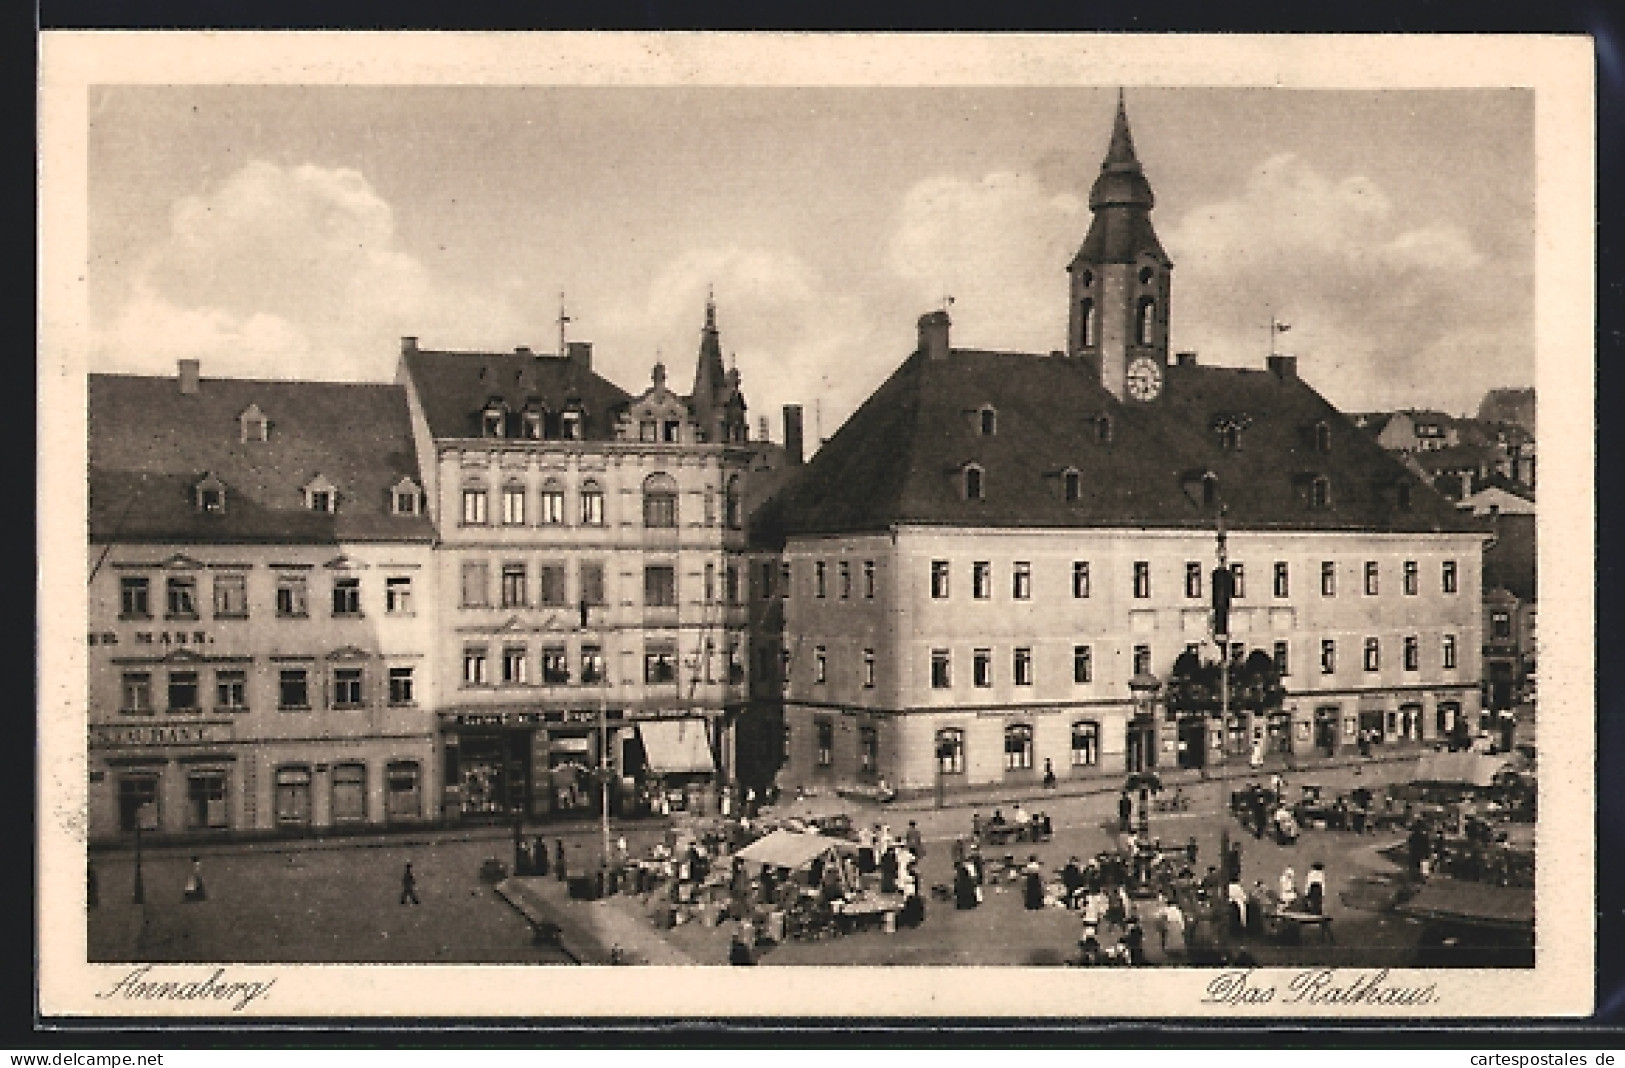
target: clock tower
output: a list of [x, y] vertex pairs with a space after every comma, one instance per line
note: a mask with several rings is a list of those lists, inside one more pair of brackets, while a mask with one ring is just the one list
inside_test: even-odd
[[1090, 193], [1089, 205], [1094, 217], [1086, 238], [1070, 265], [1069, 357], [1087, 357], [1098, 366], [1101, 383], [1119, 401], [1150, 403], [1160, 395], [1167, 358], [1171, 263], [1156, 236], [1149, 217], [1155, 198], [1135, 153], [1121, 89], [1108, 151]]

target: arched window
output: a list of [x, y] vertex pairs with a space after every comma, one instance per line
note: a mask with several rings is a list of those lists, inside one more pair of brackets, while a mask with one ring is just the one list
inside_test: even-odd
[[936, 731], [936, 753], [938, 770], [943, 774], [962, 774], [965, 770], [964, 731], [957, 728], [944, 728]]
[[671, 476], [656, 472], [645, 479], [643, 489], [644, 526], [652, 528], [673, 528], [677, 526], [678, 492], [676, 482]]
[[1081, 474], [1075, 469], [1067, 469], [1063, 474], [1064, 499], [1069, 502], [1077, 502], [1081, 496]]
[[580, 490], [580, 512], [581, 524], [587, 526], [601, 526], [605, 523], [604, 493], [597, 481], [587, 480], [582, 483]]
[[726, 524], [729, 528], [738, 529], [742, 527], [742, 505], [738, 475], [730, 476], [726, 485], [724, 503]]
[[564, 523], [565, 495], [563, 486], [557, 479], [549, 478], [544, 483], [538, 498], [539, 504], [538, 523], [546, 525], [558, 525]]
[[1098, 722], [1090, 720], [1073, 722], [1071, 733], [1071, 766], [1076, 767], [1093, 767], [1098, 765], [1100, 756], [1100, 728]]
[[1135, 336], [1136, 344], [1144, 346], [1154, 344], [1156, 304], [1155, 299], [1151, 297], [1141, 297], [1137, 307]]
[[1095, 303], [1092, 298], [1083, 298], [1079, 304], [1080, 342], [1081, 347], [1091, 347], [1097, 344], [1095, 317]]
[[1027, 724], [1011, 724], [1006, 726], [1004, 733], [1004, 765], [1007, 770], [1027, 770], [1033, 767], [1033, 728]]
[[984, 500], [984, 471], [979, 465], [971, 464], [965, 467], [963, 471], [963, 485], [964, 495], [967, 500]]

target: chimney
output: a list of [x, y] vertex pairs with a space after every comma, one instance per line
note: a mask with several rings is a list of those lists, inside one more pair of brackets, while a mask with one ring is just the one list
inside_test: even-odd
[[1176, 366], [1189, 367], [1196, 366], [1198, 361], [1198, 354], [1195, 352], [1180, 352], [1176, 354]]
[[1282, 380], [1295, 380], [1297, 376], [1297, 360], [1296, 356], [1276, 355], [1269, 355], [1267, 359], [1267, 366], [1269, 371]]
[[784, 436], [784, 447], [790, 464], [799, 465], [804, 462], [803, 423], [803, 410], [801, 405], [788, 404], [783, 406]]
[[200, 374], [200, 361], [196, 359], [179, 359], [178, 364], [178, 380], [180, 393], [184, 395], [195, 395], [199, 392]]
[[531, 348], [527, 346], [516, 346], [515, 350], [515, 354], [522, 357], [529, 357], [533, 355]]
[[951, 321], [946, 311], [938, 310], [922, 315], [918, 321], [918, 351], [923, 352], [928, 360], [942, 360], [947, 358], [949, 354], [950, 329]]
[[418, 337], [414, 336], [403, 336], [401, 339], [401, 350], [403, 354], [414, 353], [418, 351]]
[[592, 343], [588, 341], [568, 341], [566, 355], [571, 364], [583, 371], [590, 372], [592, 368]]

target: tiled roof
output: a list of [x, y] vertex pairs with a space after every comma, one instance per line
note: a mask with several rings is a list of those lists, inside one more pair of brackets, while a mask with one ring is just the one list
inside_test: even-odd
[[535, 398], [555, 413], [574, 401], [584, 409], [583, 438], [590, 440], [614, 440], [617, 413], [630, 399], [625, 391], [574, 360], [556, 356], [509, 352], [501, 353], [453, 352], [420, 349], [403, 353], [403, 361], [417, 391], [432, 436], [436, 438], [464, 438], [481, 436], [481, 413], [494, 397], [516, 413]]
[[[345, 540], [432, 540], [433, 530], [427, 517], [391, 515], [390, 489], [404, 478], [419, 480], [403, 388], [394, 385], [203, 378], [195, 394], [183, 394], [175, 378], [92, 374], [88, 389], [90, 536], [95, 541], [260, 542], [331, 542]], [[315, 512], [307, 508], [302, 490], [319, 475], [337, 489], [336, 513]], [[225, 486], [224, 511], [207, 515], [197, 507], [194, 490], [207, 474]], [[270, 423], [268, 440], [243, 442], [239, 416], [254, 405]]]
[[[1346, 419], [1304, 382], [1272, 371], [1169, 365], [1163, 395], [1153, 403], [1118, 402], [1101, 386], [1092, 361], [1030, 354], [953, 350], [946, 360], [911, 355], [760, 514], [759, 533], [770, 541], [787, 534], [879, 531], [900, 523], [1003, 527], [1085, 527], [1212, 528], [1215, 510], [1202, 502], [1201, 474], [1214, 473], [1231, 529], [1438, 531], [1479, 529]], [[965, 500], [961, 472], [972, 462], [984, 469], [985, 500]], [[1227, 419], [1242, 425], [1239, 449], [1224, 448], [1216, 424]], [[1311, 507], [1309, 488], [1318, 476], [1328, 480], [1331, 501], [1323, 508]], [[977, 414], [985, 404], [996, 409], [996, 432], [984, 437]], [[1079, 500], [1065, 500], [1065, 474], [1070, 468], [1079, 472]], [[1315, 451], [1315, 424], [1326, 423], [1330, 449]], [[1111, 420], [1110, 443], [1097, 440], [1099, 417]], [[1410, 485], [1410, 507], [1399, 505], [1399, 484]]]

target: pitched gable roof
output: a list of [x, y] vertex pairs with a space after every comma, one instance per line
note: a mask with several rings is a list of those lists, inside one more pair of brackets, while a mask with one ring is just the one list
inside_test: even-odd
[[[434, 533], [427, 517], [393, 515], [389, 488], [404, 477], [418, 478], [404, 390], [394, 385], [206, 378], [191, 395], [181, 393], [174, 378], [92, 374], [88, 387], [90, 534], [93, 540], [208, 542], [330, 542], [340, 540], [431, 540]], [[307, 507], [302, 490], [320, 474], [338, 490], [337, 512], [316, 512]], [[223, 511], [204, 514], [193, 493], [206, 473], [224, 485]], [[270, 422], [268, 441], [244, 441], [239, 416], [255, 404]]]
[[403, 353], [403, 368], [414, 387], [433, 438], [468, 438], [481, 436], [481, 414], [493, 400], [516, 413], [535, 400], [555, 413], [576, 402], [584, 411], [582, 437], [589, 440], [612, 440], [615, 436], [615, 415], [630, 400], [626, 392], [572, 358], [524, 353], [454, 352], [417, 349]]

